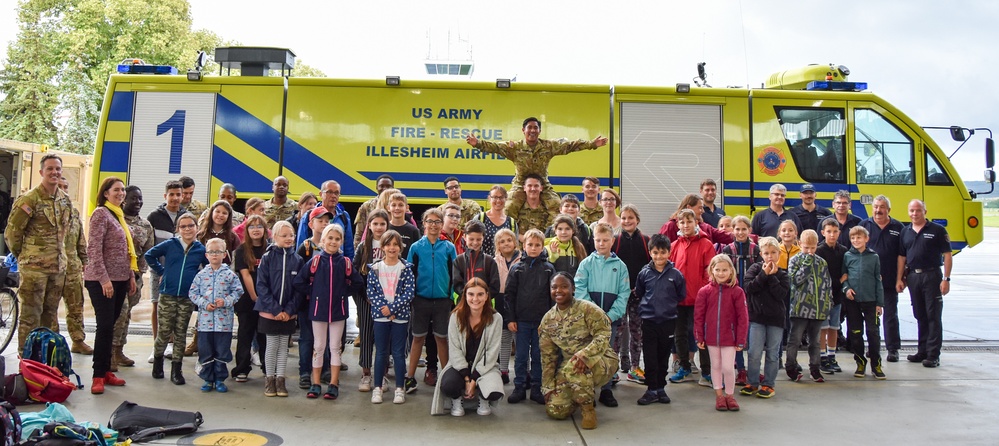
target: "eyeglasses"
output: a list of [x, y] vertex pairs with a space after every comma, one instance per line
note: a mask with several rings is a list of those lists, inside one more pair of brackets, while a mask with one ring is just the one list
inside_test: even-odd
[[445, 218], [454, 219], [460, 219], [460, 215], [458, 214], [449, 214], [445, 216], [447, 217]]
[[423, 222], [425, 225], [432, 226], [442, 225], [444, 221], [440, 220], [424, 220]]
[[597, 201], [608, 203], [616, 203], [616, 199], [614, 198], [602, 198], [604, 199], [600, 199]]
[[456, 190], [461, 188], [461, 186], [459, 185], [456, 185], [452, 186], [446, 186], [445, 189], [451, 191]]
[[205, 254], [212, 255], [223, 255], [227, 252], [224, 251], [216, 250], [210, 250], [205, 252], [207, 253]]
[[182, 230], [196, 228], [196, 225], [194, 224], [185, 224], [183, 225], [178, 225], [178, 229]]
[[507, 198], [508, 197], [502, 196], [497, 196], [489, 195], [488, 198], [494, 200], [506, 200]]
[[265, 229], [265, 226], [259, 225], [250, 225], [246, 228], [249, 229]]
[[321, 194], [325, 195], [340, 196], [342, 192], [338, 191], [330, 190], [326, 190], [321, 192], [323, 193]]

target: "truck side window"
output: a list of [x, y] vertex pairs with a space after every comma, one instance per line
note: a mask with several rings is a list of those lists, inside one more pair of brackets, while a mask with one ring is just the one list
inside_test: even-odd
[[931, 185], [951, 185], [953, 184], [948, 175], [940, 165], [935, 156], [930, 151], [928, 147], [924, 146], [924, 151], [926, 155], [926, 184]]
[[844, 150], [844, 140], [846, 124], [843, 109], [817, 108], [800, 108], [778, 107], [776, 112], [793, 160], [800, 176], [807, 182], [841, 182], [845, 181]]
[[913, 172], [913, 141], [890, 122], [875, 111], [868, 109], [856, 109], [854, 113], [855, 131], [857, 184], [916, 184]]

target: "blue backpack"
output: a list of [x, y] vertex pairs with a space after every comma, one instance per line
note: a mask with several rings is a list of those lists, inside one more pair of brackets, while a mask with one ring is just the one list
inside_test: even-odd
[[83, 389], [81, 377], [72, 368], [72, 358], [69, 346], [63, 336], [46, 327], [40, 327], [31, 331], [25, 341], [22, 357], [33, 360], [58, 369], [66, 378], [76, 375], [77, 388]]

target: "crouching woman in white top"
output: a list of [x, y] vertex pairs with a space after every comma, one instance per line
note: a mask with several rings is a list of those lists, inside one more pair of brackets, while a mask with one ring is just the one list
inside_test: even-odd
[[431, 409], [431, 415], [439, 415], [444, 413], [447, 400], [451, 400], [451, 416], [464, 416], [463, 399], [478, 399], [478, 415], [487, 415], [491, 414], [491, 405], [505, 396], [498, 363], [503, 323], [501, 315], [494, 309], [486, 282], [479, 278], [473, 278], [467, 282], [460, 300], [450, 316], [448, 331], [449, 359], [436, 386]]

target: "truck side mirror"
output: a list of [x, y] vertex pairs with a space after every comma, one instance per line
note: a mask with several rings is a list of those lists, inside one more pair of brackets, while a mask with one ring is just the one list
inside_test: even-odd
[[953, 140], [960, 142], [966, 141], [967, 137], [965, 133], [965, 129], [959, 126], [950, 126], [950, 133]]
[[992, 169], [995, 163], [995, 155], [994, 142], [992, 138], [986, 138], [985, 145], [986, 166], [988, 169]]

